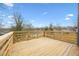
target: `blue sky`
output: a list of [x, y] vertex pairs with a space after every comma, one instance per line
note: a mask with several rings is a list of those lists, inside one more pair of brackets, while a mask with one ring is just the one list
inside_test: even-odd
[[1, 15], [0, 19], [2, 20], [3, 18], [3, 25], [4, 23], [5, 27], [8, 27], [12, 25], [13, 25], [12, 15], [14, 11], [16, 11], [20, 13], [21, 14], [22, 14], [24, 22], [27, 23], [33, 23], [31, 24], [35, 27], [41, 27], [48, 26], [50, 23], [54, 25], [65, 26], [73, 26], [77, 21], [77, 4], [73, 3], [75, 4], [71, 3], [73, 4], [69, 3], [71, 4], [65, 3], [62, 4], [60, 3], [55, 4], [57, 3], [52, 3], [50, 4], [46, 3], [40, 4], [42, 3], [37, 4], [39, 3], [35, 4], [32, 3], [28, 4], [30, 3], [26, 4], [28, 3], [23, 4], [25, 3], [21, 4], [23, 3], [16, 4], [8, 3], [3, 3], [5, 4], [0, 4], [1, 8], [0, 6], [0, 17]]

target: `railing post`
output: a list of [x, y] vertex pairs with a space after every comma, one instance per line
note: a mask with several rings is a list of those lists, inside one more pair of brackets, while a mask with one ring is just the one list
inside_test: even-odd
[[61, 40], [63, 40], [63, 31], [61, 31]]
[[45, 29], [43, 32], [43, 36], [45, 37]]

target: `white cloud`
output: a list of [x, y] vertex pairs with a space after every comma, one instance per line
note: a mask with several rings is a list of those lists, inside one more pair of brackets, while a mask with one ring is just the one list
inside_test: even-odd
[[12, 3], [2, 3], [5, 5], [9, 7], [13, 7], [15, 5]]
[[74, 16], [74, 14], [73, 14], [67, 14], [65, 20], [69, 20], [68, 21], [72, 19], [70, 18]]
[[47, 12], [43, 12], [43, 15], [47, 15], [49, 13]]
[[70, 17], [75, 16], [73, 14], [69, 14], [66, 16]]
[[70, 18], [68, 17], [66, 17], [65, 20], [70, 20]]
[[9, 19], [13, 19], [13, 16], [11, 15], [8, 16]]
[[14, 23], [11, 21], [6, 22], [9, 24], [10, 24]]

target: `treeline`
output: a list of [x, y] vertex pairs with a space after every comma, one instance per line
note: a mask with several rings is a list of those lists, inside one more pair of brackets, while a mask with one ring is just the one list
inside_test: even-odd
[[48, 30], [54, 30], [63, 31], [61, 30], [70, 31], [77, 31], [77, 26], [65, 26], [67, 27], [63, 26], [58, 26], [60, 25], [55, 26], [51, 24], [48, 25], [50, 26], [47, 26], [43, 29]]
[[[14, 20], [14, 24], [9, 28], [11, 32], [12, 31], [16, 31], [29, 30], [49, 30], [56, 31], [54, 30], [63, 31], [61, 30], [70, 31], [77, 31], [77, 26], [69, 26], [65, 27], [57, 25], [57, 26], [52, 25], [54, 24], [50, 24], [47, 26], [38, 28], [34, 28], [34, 27], [31, 23], [25, 22], [24, 24], [24, 19], [20, 13], [15, 12], [14, 14], [13, 12], [13, 16], [12, 20]], [[1, 22], [0, 24], [0, 29], [1, 27]], [[29, 24], [26, 24], [27, 23]]]

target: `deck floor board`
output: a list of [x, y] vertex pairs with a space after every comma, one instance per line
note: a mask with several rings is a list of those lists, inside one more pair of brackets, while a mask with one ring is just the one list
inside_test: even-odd
[[41, 38], [29, 40], [30, 41], [25, 41], [16, 43], [12, 46], [8, 53], [9, 56], [70, 56], [74, 55], [75, 56], [79, 56], [79, 48], [74, 44], [72, 44], [60, 41], [52, 39], [45, 37], [41, 37]]

